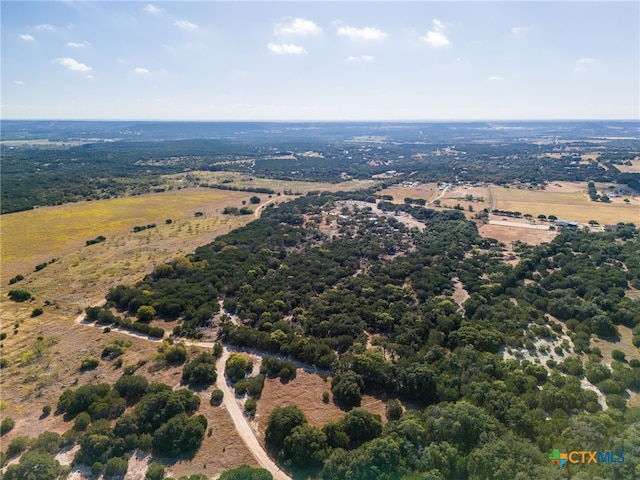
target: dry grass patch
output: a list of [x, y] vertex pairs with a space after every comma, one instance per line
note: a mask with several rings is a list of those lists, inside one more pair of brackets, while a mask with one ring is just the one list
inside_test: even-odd
[[629, 173], [640, 173], [640, 157], [636, 157], [635, 159], [630, 161], [631, 165], [628, 165], [616, 164], [616, 168], [622, 172]]
[[[298, 369], [296, 378], [286, 383], [282, 383], [280, 379], [273, 379], [267, 378], [258, 406], [256, 417], [260, 433], [263, 437], [269, 415], [274, 408], [289, 405], [296, 405], [304, 412], [310, 424], [317, 427], [321, 427], [328, 423], [336, 421], [343, 417], [345, 413], [333, 403], [331, 392], [331, 378], [327, 378]], [[362, 407], [381, 416], [385, 422], [385, 402], [369, 395], [362, 395]], [[322, 395], [325, 391], [329, 392], [331, 400], [327, 403], [323, 402]]]
[[[620, 222], [637, 222], [640, 214], [640, 200], [631, 198], [629, 204], [624, 203], [621, 198], [611, 203], [592, 202], [586, 193], [573, 191], [567, 192], [540, 190], [532, 190], [498, 187], [491, 187], [495, 210], [518, 211], [524, 214], [530, 214], [535, 218], [541, 214], [548, 216], [553, 215], [560, 219], [567, 219], [585, 223], [591, 220], [595, 220], [602, 224], [614, 224]], [[598, 186], [599, 191], [603, 186]]]
[[[351, 180], [337, 183], [325, 182], [315, 182], [288, 180], [282, 180], [256, 177], [237, 172], [223, 171], [209, 172], [211, 171], [194, 171], [187, 174], [176, 174], [163, 176], [171, 184], [180, 185], [196, 179], [201, 183], [218, 184], [225, 181], [224, 186], [240, 188], [268, 188], [280, 193], [290, 190], [295, 193], [305, 194], [311, 191], [329, 191], [333, 192], [342, 191], [350, 191], [362, 189], [370, 187], [377, 183], [371, 180]], [[265, 194], [246, 192], [243, 195], [256, 195], [260, 196]]]
[[424, 199], [428, 202], [430, 202], [438, 196], [439, 192], [435, 183], [427, 183], [425, 184], [419, 184], [415, 186], [398, 185], [394, 185], [377, 192], [378, 195], [392, 195], [394, 203], [404, 203], [404, 198]]
[[[153, 194], [89, 202], [81, 202], [52, 207], [44, 207], [33, 210], [3, 215], [1, 225], [2, 241], [0, 248], [2, 259], [2, 271], [1, 280], [4, 285], [15, 273], [27, 274], [34, 270], [35, 265], [80, 249], [91, 256], [103, 245], [99, 244], [84, 248], [85, 242], [103, 234], [111, 244], [114, 240], [122, 244], [130, 240], [135, 241], [160, 236], [153, 241], [166, 237], [183, 236], [226, 223], [236, 223], [229, 228], [239, 225], [239, 221], [225, 217], [220, 219], [221, 210], [228, 205], [239, 205], [250, 197], [247, 193], [206, 189], [186, 189]], [[156, 223], [157, 228], [139, 232], [134, 236], [130, 235], [134, 227]], [[194, 218], [194, 213], [200, 211], [205, 217]], [[173, 220], [173, 225], [164, 225], [167, 219]]]
[[494, 238], [506, 245], [510, 245], [514, 242], [518, 240], [529, 244], [536, 245], [553, 240], [557, 234], [557, 231], [543, 230], [537, 230], [510, 226], [494, 225], [485, 224], [479, 227], [479, 232], [481, 236], [488, 238]]

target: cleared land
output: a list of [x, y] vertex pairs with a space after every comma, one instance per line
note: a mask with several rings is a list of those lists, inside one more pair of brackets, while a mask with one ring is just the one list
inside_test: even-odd
[[[4, 215], [0, 217], [2, 268], [0, 295], [2, 322], [0, 331], [8, 335], [3, 342], [3, 357], [9, 362], [0, 379], [2, 416], [14, 417], [17, 426], [1, 440], [7, 444], [19, 434], [34, 437], [47, 430], [63, 433], [74, 425], [57, 415], [42, 416], [42, 409], [46, 404], [54, 408], [64, 388], [100, 382], [114, 383], [122, 374], [122, 368], [116, 368], [113, 361], [101, 361], [95, 370], [80, 372], [81, 359], [88, 355], [100, 356], [105, 344], [116, 338], [130, 340], [131, 345], [123, 356], [123, 366], [144, 363], [137, 371], [152, 380], [174, 385], [180, 384], [181, 367], [168, 367], [151, 361], [159, 343], [115, 332], [103, 333], [102, 329], [77, 324], [74, 320], [84, 307], [98, 303], [112, 287], [122, 283], [134, 283], [157, 264], [194, 251], [196, 247], [254, 219], [254, 215], [235, 217], [220, 214], [225, 206], [240, 206], [255, 193], [201, 188], [184, 188], [161, 193], [92, 202], [83, 202]], [[236, 432], [226, 409], [211, 407], [208, 402], [211, 388], [201, 392], [202, 402], [199, 412], [207, 416], [212, 432], [193, 459], [180, 458], [167, 463], [167, 469], [174, 477], [199, 472], [215, 476], [224, 470], [245, 463], [257, 466], [255, 459]], [[14, 288], [27, 289], [36, 299], [18, 304], [7, 300], [7, 291]], [[277, 188], [296, 191], [302, 187], [299, 182], [280, 181]], [[107, 241], [86, 247], [85, 241], [104, 235]], [[25, 276], [24, 280], [9, 287], [8, 280], [19, 273]], [[156, 227], [135, 233], [132, 227], [156, 223]], [[257, 193], [263, 202], [254, 209], [277, 198]], [[56, 260], [38, 272], [34, 271], [35, 264]], [[31, 313], [35, 307], [43, 307], [44, 313], [32, 319]], [[158, 325], [170, 331], [174, 324], [158, 321]], [[351, 183], [335, 189], [358, 188], [360, 183]], [[286, 201], [294, 197], [282, 194], [276, 201]], [[318, 184], [308, 184], [309, 191], [320, 188]], [[76, 471], [73, 478], [89, 478]], [[264, 187], [277, 189], [265, 181]], [[202, 216], [194, 217], [195, 212], [203, 212]]]
[[640, 157], [636, 157], [636, 159], [630, 161], [631, 165], [628, 165], [616, 164], [616, 168], [622, 172], [629, 173], [640, 173]]
[[479, 227], [479, 232], [483, 237], [494, 238], [506, 245], [510, 245], [512, 242], [519, 241], [535, 245], [545, 242], [551, 241], [557, 235], [558, 231], [542, 230], [536, 230], [527, 228], [504, 225], [496, 225], [486, 224]]
[[[289, 191], [295, 194], [305, 194], [311, 191], [351, 191], [371, 187], [377, 183], [371, 180], [353, 180], [337, 183], [296, 181], [260, 178], [237, 172], [225, 172], [196, 171], [183, 174], [167, 175], [163, 177], [169, 185], [186, 185], [195, 181], [212, 185], [221, 184], [226, 187], [245, 188], [269, 188], [278, 193]], [[244, 192], [250, 196], [260, 194]]]
[[[611, 203], [594, 202], [590, 200], [586, 192], [586, 184], [565, 182], [556, 184], [555, 188], [548, 188], [544, 190], [532, 190], [491, 186], [491, 192], [494, 209], [509, 211], [518, 211], [524, 214], [530, 214], [535, 218], [541, 214], [548, 216], [553, 215], [560, 219], [566, 219], [585, 223], [591, 220], [595, 220], [602, 224], [614, 224], [620, 222], [637, 222], [640, 217], [640, 199], [636, 197], [625, 197], [630, 203], [625, 203], [623, 198], [614, 198]], [[608, 185], [595, 184], [598, 191], [607, 191]]]

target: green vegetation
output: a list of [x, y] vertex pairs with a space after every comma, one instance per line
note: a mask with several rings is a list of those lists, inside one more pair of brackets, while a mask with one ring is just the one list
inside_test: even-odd
[[205, 386], [215, 383], [217, 378], [216, 365], [216, 359], [210, 354], [202, 353], [184, 366], [182, 376], [182, 382], [187, 384]]
[[5, 417], [0, 423], [0, 435], [3, 435], [7, 433], [13, 429], [15, 425], [15, 421], [13, 418], [9, 417]]
[[225, 364], [225, 375], [234, 383], [244, 379], [247, 372], [251, 371], [252, 367], [252, 362], [246, 355], [235, 353], [230, 355]]
[[18, 302], [23, 302], [31, 299], [32, 297], [31, 293], [25, 290], [10, 290], [8, 293], [9, 298], [13, 301]]
[[247, 465], [242, 465], [236, 468], [224, 471], [218, 480], [272, 480], [273, 478], [272, 474], [268, 470], [261, 468], [254, 468]]

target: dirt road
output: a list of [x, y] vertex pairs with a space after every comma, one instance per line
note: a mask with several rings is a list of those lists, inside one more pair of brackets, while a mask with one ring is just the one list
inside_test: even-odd
[[[261, 467], [270, 471], [273, 476], [274, 480], [291, 480], [270, 458], [258, 440], [242, 410], [237, 400], [233, 389], [224, 376], [225, 364], [231, 353], [228, 348], [224, 347], [223, 354], [218, 360], [216, 366], [218, 377], [217, 386], [224, 392], [223, 403], [230, 416], [239, 435]], [[156, 342], [161, 341], [141, 334], [123, 329], [112, 329], [124, 334]], [[211, 349], [214, 345], [214, 342], [185, 341], [185, 345]], [[81, 325], [97, 328], [102, 328], [94, 323], [89, 323], [84, 321], [85, 314], [77, 316], [75, 322]]]
[[223, 403], [232, 419], [238, 433], [261, 467], [266, 469], [272, 473], [274, 480], [290, 480], [290, 477], [280, 470], [277, 465], [273, 462], [257, 439], [237, 401], [233, 390], [224, 375], [225, 364], [231, 353], [226, 347], [221, 357], [219, 358], [216, 366], [218, 374], [217, 386], [224, 392]]

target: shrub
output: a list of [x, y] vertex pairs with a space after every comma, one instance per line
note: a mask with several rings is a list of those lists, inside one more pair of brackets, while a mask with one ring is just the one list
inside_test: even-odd
[[17, 275], [9, 280], [9, 285], [12, 285], [24, 279], [24, 276], [20, 274]]
[[96, 477], [102, 474], [104, 467], [102, 463], [100, 462], [94, 462], [91, 467], [91, 471], [92, 475], [96, 476]]
[[329, 403], [330, 399], [330, 395], [328, 391], [324, 390], [322, 394], [322, 399], [323, 403]]
[[95, 369], [99, 364], [99, 359], [96, 357], [91, 355], [91, 356], [84, 357], [82, 360], [80, 369], [83, 370], [88, 370]]
[[207, 353], [202, 353], [193, 360], [185, 365], [183, 369], [182, 380], [185, 383], [192, 384], [207, 385], [215, 383], [217, 379], [216, 364], [215, 357]]
[[123, 477], [126, 475], [128, 468], [128, 462], [126, 459], [118, 457], [113, 457], [108, 460], [105, 466], [104, 472], [106, 477]]
[[14, 419], [10, 417], [5, 417], [0, 424], [0, 435], [3, 435], [7, 433], [13, 429], [15, 425], [15, 421]]
[[217, 406], [221, 404], [223, 400], [224, 394], [224, 392], [220, 389], [214, 389], [211, 394], [210, 404], [213, 406]]
[[626, 358], [625, 353], [620, 350], [614, 349], [612, 352], [612, 358], [615, 360], [622, 362], [624, 362]]
[[231, 354], [225, 365], [225, 373], [232, 382], [234, 383], [244, 378], [247, 372], [251, 370], [252, 366], [252, 361], [246, 356], [242, 354], [235, 353]]
[[51, 411], [51, 406], [47, 405], [45, 405], [44, 407], [43, 405], [42, 412], [43, 416], [45, 417], [49, 415], [50, 415]]
[[244, 408], [247, 413], [252, 417], [256, 415], [255, 414], [257, 409], [257, 401], [254, 399], [247, 399], [245, 403]]
[[146, 480], [163, 480], [165, 475], [165, 469], [163, 465], [157, 462], [153, 462], [149, 464], [145, 477]]
[[400, 419], [403, 413], [403, 408], [401, 403], [396, 399], [392, 399], [387, 402], [386, 407], [386, 416], [389, 421], [398, 420]]
[[86, 412], [82, 412], [76, 417], [74, 425], [74, 430], [79, 431], [85, 431], [90, 424], [91, 423], [91, 419], [90, 415]]
[[32, 298], [32, 297], [31, 293], [25, 290], [10, 290], [8, 293], [10, 300], [17, 302], [23, 302], [28, 300]]
[[43, 310], [41, 307], [37, 307], [32, 310], [31, 317], [34, 318], [43, 314]]
[[626, 408], [626, 404], [627, 402], [625, 398], [620, 395], [616, 394], [612, 394], [607, 396], [606, 401], [607, 405], [612, 408], [621, 409], [622, 409]]
[[23, 452], [29, 448], [31, 442], [29, 437], [23, 436], [18, 436], [11, 441], [8, 446], [7, 451], [7, 456], [11, 458], [16, 456]]

